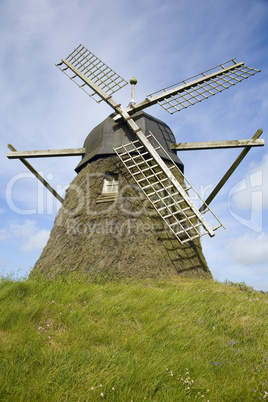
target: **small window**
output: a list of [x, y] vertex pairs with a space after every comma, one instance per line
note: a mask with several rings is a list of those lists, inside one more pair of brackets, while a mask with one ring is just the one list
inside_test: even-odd
[[119, 182], [118, 179], [118, 175], [112, 174], [107, 174], [106, 176], [105, 174], [104, 180], [102, 193], [105, 194], [114, 194], [118, 193]]

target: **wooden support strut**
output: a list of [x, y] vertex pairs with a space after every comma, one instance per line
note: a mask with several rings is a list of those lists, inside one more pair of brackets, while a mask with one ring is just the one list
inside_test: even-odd
[[[32, 172], [35, 176], [51, 193], [62, 203], [63, 203], [63, 199], [49, 183], [33, 168], [33, 166], [22, 157], [19, 157], [20, 161]], [[13, 152], [17, 152], [17, 150], [10, 144], [8, 144], [8, 148]]]
[[8, 152], [6, 156], [10, 159], [33, 158], [46, 157], [54, 157], [73, 156], [77, 156], [84, 155], [85, 153], [85, 148], [78, 148], [74, 149], [66, 149], [46, 150], [24, 151]]
[[213, 141], [204, 142], [182, 143], [178, 143], [170, 144], [170, 149], [175, 150], [181, 151], [192, 150], [202, 150], [215, 149], [234, 148], [243, 147], [264, 146], [266, 142], [262, 139], [246, 139], [244, 140], [235, 140]]
[[[204, 203], [199, 210], [202, 213], [215, 197], [227, 181], [238, 166], [242, 161], [249, 151], [251, 147], [252, 146], [249, 146], [244, 148], [235, 161], [228, 170], [214, 189], [208, 197]], [[264, 130], [260, 129], [257, 131], [252, 138], [252, 140], [256, 140], [260, 137]]]

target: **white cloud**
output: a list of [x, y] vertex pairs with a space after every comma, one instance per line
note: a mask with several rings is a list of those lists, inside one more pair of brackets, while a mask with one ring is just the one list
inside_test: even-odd
[[228, 244], [227, 249], [230, 253], [232, 259], [236, 264], [240, 264], [246, 266], [252, 266], [258, 264], [267, 264], [268, 268], [268, 234], [262, 232], [257, 238], [255, 234], [242, 236], [234, 239], [230, 239]]
[[30, 252], [40, 250], [46, 245], [49, 235], [50, 232], [46, 230], [40, 230], [40, 231], [28, 237], [27, 241], [21, 246], [22, 251]]
[[10, 237], [9, 234], [6, 229], [0, 229], [0, 241], [4, 240]]
[[48, 230], [40, 229], [36, 226], [36, 221], [29, 220], [25, 220], [23, 224], [10, 223], [4, 228], [0, 230], [0, 240], [10, 240], [18, 239], [19, 241], [21, 250], [25, 252], [40, 251], [45, 245], [48, 239], [50, 233]]

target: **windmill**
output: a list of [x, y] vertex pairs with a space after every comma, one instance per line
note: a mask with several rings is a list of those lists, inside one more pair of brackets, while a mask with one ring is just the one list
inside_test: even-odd
[[[135, 103], [134, 88], [137, 82], [136, 78], [131, 78], [131, 100], [128, 106], [124, 107], [113, 98], [114, 93], [126, 85], [126, 81], [97, 57], [83, 46], [79, 45], [66, 59], [62, 59], [56, 66], [84, 91], [98, 103], [105, 101], [114, 111], [97, 131], [102, 130], [105, 124], [109, 128], [105, 144], [95, 144], [101, 141], [99, 134], [89, 135], [83, 148], [78, 149], [18, 152], [10, 144], [8, 158], [19, 158], [62, 203], [62, 198], [34, 169], [25, 159], [31, 157], [82, 155], [82, 159], [76, 169], [78, 173], [92, 160], [96, 158], [98, 153], [102, 156], [116, 155], [117, 159], [128, 173], [129, 180], [134, 183], [170, 234], [183, 248], [186, 243], [192, 244], [203, 235], [214, 236], [216, 230], [224, 226], [208, 206], [238, 165], [252, 147], [265, 145], [259, 138], [263, 130], [258, 130], [251, 140], [221, 141], [190, 143], [174, 143], [174, 136], [163, 122], [158, 121], [145, 113], [145, 109], [157, 103], [171, 114], [183, 110], [224, 90], [256, 74], [259, 70], [245, 66], [244, 63], [237, 63], [234, 59], [147, 96], [143, 102]], [[207, 199], [203, 200], [183, 173], [183, 166], [176, 154], [177, 150], [231, 148], [244, 147], [243, 151], [229, 169]], [[116, 175], [110, 171], [105, 173], [106, 177], [102, 193], [96, 200], [97, 203], [114, 202], [119, 185]], [[198, 199], [197, 205], [191, 199]]]

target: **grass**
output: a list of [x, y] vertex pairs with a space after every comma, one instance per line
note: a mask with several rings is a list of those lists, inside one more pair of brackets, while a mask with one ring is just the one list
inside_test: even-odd
[[209, 281], [178, 279], [162, 281], [124, 282], [87, 281], [83, 276], [70, 276], [50, 282], [37, 277], [21, 281], [2, 279], [0, 283], [0, 401], [97, 401], [101, 400], [130, 402], [145, 401], [244, 401], [265, 400], [268, 389], [268, 345], [267, 341], [268, 329], [267, 315], [268, 295], [249, 288], [242, 284], [225, 284]]

